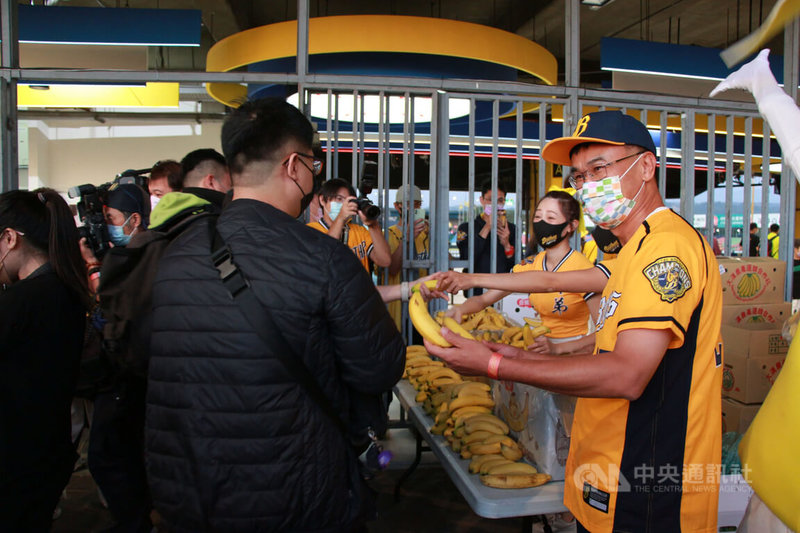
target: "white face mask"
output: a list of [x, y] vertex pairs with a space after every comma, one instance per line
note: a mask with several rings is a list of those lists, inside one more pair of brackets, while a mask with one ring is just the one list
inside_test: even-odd
[[151, 195], [150, 198], [151, 207], [151, 211], [154, 209], [159, 202], [160, 200], [160, 198], [153, 195]]
[[600, 227], [606, 229], [613, 229], [623, 222], [634, 208], [636, 200], [643, 189], [644, 180], [633, 199], [624, 198], [621, 188], [621, 180], [643, 155], [641, 153], [622, 175], [608, 176], [602, 180], [585, 182], [579, 191], [579, 198], [585, 213]]
[[329, 216], [331, 220], [335, 220], [338, 216], [342, 208], [343, 204], [340, 202], [335, 202], [331, 201], [329, 205]]

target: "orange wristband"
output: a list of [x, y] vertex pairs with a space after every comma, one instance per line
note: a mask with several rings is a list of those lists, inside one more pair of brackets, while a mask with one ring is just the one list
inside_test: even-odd
[[498, 379], [498, 375], [499, 367], [503, 355], [493, 352], [489, 361], [487, 371], [487, 376], [493, 379]]

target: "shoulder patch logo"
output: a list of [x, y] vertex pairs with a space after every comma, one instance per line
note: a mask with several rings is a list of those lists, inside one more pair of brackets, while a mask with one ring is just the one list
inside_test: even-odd
[[691, 278], [685, 266], [678, 257], [672, 256], [660, 258], [653, 262], [643, 269], [643, 273], [650, 282], [654, 291], [660, 295], [662, 300], [671, 303], [682, 297], [692, 286]]

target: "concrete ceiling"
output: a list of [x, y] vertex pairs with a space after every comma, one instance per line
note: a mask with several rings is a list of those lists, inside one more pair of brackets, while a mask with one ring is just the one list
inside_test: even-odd
[[[724, 48], [757, 28], [778, 0], [614, 0], [598, 10], [581, 5], [580, 43], [584, 84], [594, 85], [599, 81], [600, 39], [604, 36]], [[535, 41], [546, 48], [559, 59], [560, 70], [563, 78], [564, 38], [564, 0], [309, 0], [309, 9], [311, 17], [362, 14], [389, 14], [422, 16], [453, 19], [491, 26], [515, 33]], [[190, 9], [202, 9], [203, 43], [200, 49], [151, 49], [150, 54], [150, 68], [172, 70], [204, 70], [205, 54], [214, 43], [234, 33], [258, 26], [295, 19], [297, 8], [296, 0], [48, 0], [49, 4], [73, 6]], [[782, 35], [770, 42], [774, 54], [782, 54]]]

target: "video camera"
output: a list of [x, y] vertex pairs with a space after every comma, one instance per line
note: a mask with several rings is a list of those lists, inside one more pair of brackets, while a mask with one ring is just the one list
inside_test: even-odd
[[77, 206], [79, 218], [83, 225], [78, 228], [79, 236], [87, 239], [87, 243], [97, 258], [101, 259], [110, 248], [109, 243], [109, 236], [102, 207], [107, 203], [108, 192], [112, 185], [131, 183], [147, 189], [147, 179], [145, 175], [150, 172], [150, 168], [139, 170], [127, 170], [117, 175], [113, 181], [96, 186], [92, 184], [87, 184], [71, 187], [68, 191], [69, 198], [80, 198]]
[[368, 196], [377, 185], [378, 181], [378, 167], [377, 162], [365, 160], [362, 167], [361, 179], [359, 183], [359, 195], [357, 199], [352, 201], [356, 202], [358, 208], [365, 216], [369, 220], [376, 220], [381, 214], [381, 208], [372, 203]]

